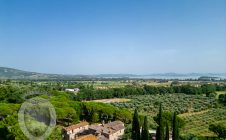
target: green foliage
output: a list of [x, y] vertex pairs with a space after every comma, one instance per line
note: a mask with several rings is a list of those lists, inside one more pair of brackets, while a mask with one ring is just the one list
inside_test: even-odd
[[16, 103], [22, 103], [24, 101], [23, 98], [23, 93], [26, 91], [23, 89], [21, 89], [17, 87], [9, 85], [0, 85], [0, 102]]
[[219, 95], [219, 101], [222, 103], [226, 105], [226, 94], [223, 94]]
[[19, 127], [17, 115], [11, 115], [7, 117], [2, 121], [0, 121], [0, 135], [1, 133], [0, 137], [2, 135], [4, 135], [2, 136], [10, 139], [27, 140], [27, 139], [23, 134], [20, 128]]
[[158, 112], [159, 104], [162, 103], [163, 110], [164, 110], [163, 114], [163, 118], [167, 117], [170, 123], [168, 124], [171, 124], [173, 116], [172, 112], [176, 111], [180, 114], [183, 113], [187, 113], [198, 112], [212, 108], [216, 106], [217, 102], [215, 98], [208, 97], [197, 95], [188, 95], [180, 93], [176, 94], [168, 94], [158, 95], [160, 94], [154, 95], [148, 95], [130, 96], [127, 97], [131, 99], [131, 101], [127, 102], [110, 103], [113, 105], [120, 108], [127, 108], [131, 110], [131, 111], [135, 109], [136, 108], [139, 110], [140, 114], [148, 115], [150, 127], [156, 129], [157, 125], [156, 121], [154, 121], [156, 117], [155, 117]]
[[180, 93], [176, 94], [170, 94], [158, 95], [160, 94], [154, 95], [150, 95], [130, 96], [126, 97], [132, 99], [130, 102], [127, 102], [111, 103], [115, 106], [125, 108], [129, 108], [133, 109], [138, 108], [140, 112], [144, 112], [154, 114], [158, 112], [158, 108], [160, 104], [161, 103], [162, 103], [164, 111], [173, 112], [175, 111], [179, 113], [196, 112], [197, 112], [211, 108], [216, 106], [217, 102], [215, 98], [201, 96], [199, 95], [188, 95]]
[[189, 134], [189, 133], [193, 135], [205, 137], [206, 136], [212, 137], [215, 136], [213, 132], [209, 131], [209, 125], [214, 124], [226, 124], [226, 108], [215, 108], [202, 112], [198, 114], [191, 115], [187, 115], [183, 116], [184, 115], [179, 115], [185, 122], [185, 126], [181, 129], [181, 133], [184, 135]]
[[[162, 121], [165, 128], [168, 124], [172, 124], [173, 120], [174, 114], [170, 112], [162, 112]], [[178, 127], [181, 128], [183, 128], [185, 124], [185, 121], [181, 118], [177, 116]], [[154, 117], [155, 122], [158, 123], [159, 118], [159, 114], [156, 114], [158, 115]]]
[[140, 140], [140, 129], [139, 118], [137, 110], [135, 109], [133, 117], [132, 128], [132, 139], [135, 140]]
[[61, 132], [62, 130], [62, 126], [56, 126], [50, 135], [47, 139], [48, 140], [61, 140], [62, 138]]
[[156, 140], [164, 140], [164, 127], [162, 115], [162, 105], [160, 104], [158, 116], [158, 121], [157, 122], [158, 124], [156, 136]]
[[92, 114], [95, 114], [96, 117], [98, 113], [99, 119], [100, 120], [104, 120], [105, 122], [117, 120], [120, 120], [126, 123], [130, 123], [132, 121], [132, 117], [131, 112], [126, 109], [120, 109], [113, 106], [109, 104], [100, 103], [92, 102], [83, 102], [81, 105], [81, 111], [82, 109], [81, 116], [82, 121], [83, 119], [88, 121], [92, 122]]
[[80, 111], [77, 110], [81, 110], [80, 103], [75, 102], [70, 100], [69, 95], [66, 93], [62, 92], [58, 92], [53, 94], [57, 95], [56, 96], [52, 97], [50, 101], [54, 107], [56, 112], [57, 118], [57, 122], [62, 123], [65, 125], [69, 125], [69, 124], [74, 122], [75, 123], [79, 121], [80, 115]]
[[147, 116], [145, 116], [142, 128], [141, 139], [142, 140], [149, 140], [149, 132], [148, 123]]
[[76, 97], [73, 98], [76, 100], [87, 100], [104, 99], [113, 98], [118, 97], [116, 98], [125, 97], [131, 95], [149, 95], [158, 94], [177, 93], [182, 93], [190, 95], [198, 95], [205, 94], [210, 95], [208, 94], [213, 93], [218, 90], [225, 90], [223, 86], [211, 84], [205, 84], [201, 86], [195, 87], [196, 86], [186, 85], [174, 86], [174, 84], [170, 85], [172, 86], [166, 87], [162, 86], [160, 87], [144, 85], [145, 86], [140, 86], [132, 85], [134, 86], [129, 85], [121, 88], [101, 89], [96, 89], [89, 87], [82, 89]]
[[167, 122], [165, 130], [165, 140], [169, 140], [169, 127]]
[[5, 117], [9, 115], [11, 115], [17, 113], [17, 112], [19, 109], [20, 105], [18, 104], [12, 104], [4, 103], [0, 103], [0, 115], [1, 117]]
[[207, 95], [211, 93], [214, 93], [216, 90], [216, 86], [214, 85], [209, 84], [205, 84], [201, 86], [202, 90], [202, 92], [207, 94]]
[[[109, 121], [120, 120], [128, 124], [132, 122], [132, 113], [127, 109], [134, 110], [136, 107], [142, 115], [138, 115], [138, 127], [140, 127], [141, 122], [146, 121], [143, 116], [149, 115], [149, 123], [152, 126], [157, 126], [151, 118], [158, 113], [157, 107], [162, 103], [163, 110], [168, 111], [161, 113], [162, 123], [165, 128], [164, 133], [164, 139], [167, 132], [166, 128], [166, 124], [170, 124], [172, 121], [172, 113], [168, 113], [175, 110], [179, 113], [193, 112], [197, 112], [215, 107], [217, 106], [214, 97], [211, 97], [211, 93], [217, 91], [226, 90], [225, 86], [211, 84], [197, 87], [187, 85], [177, 86], [177, 83], [167, 87], [158, 87], [145, 85], [143, 86], [137, 82], [133, 82], [131, 86], [120, 86], [116, 88], [102, 89], [97, 89], [94, 85], [95, 81], [86, 82], [64, 81], [22, 81], [6, 80], [0, 82], [0, 139], [14, 139], [27, 140], [21, 131], [20, 131], [16, 115], [21, 103], [24, 101], [24, 96], [27, 99], [38, 96], [49, 100], [53, 105], [56, 111], [57, 117], [57, 123], [58, 125], [52, 135], [47, 139], [60, 139], [61, 126], [66, 126], [84, 119], [91, 122]], [[223, 111], [219, 111], [212, 114], [215, 114], [209, 118], [202, 117], [196, 118], [197, 115], [190, 117], [186, 117], [185, 119], [188, 124], [188, 127], [186, 123], [186, 131], [197, 132], [204, 130], [207, 132], [201, 132], [201, 136], [207, 134], [214, 135], [209, 130], [207, 133], [209, 123], [218, 120], [222, 123], [225, 123], [225, 114]], [[131, 102], [113, 103], [114, 106], [108, 104], [87, 102], [77, 102], [73, 100], [87, 100], [107, 98], [112, 98], [115, 97], [128, 97], [132, 99]], [[31, 118], [32, 122], [26, 122], [35, 126], [41, 126], [42, 129], [36, 131], [35, 127], [30, 128], [34, 131], [34, 133], [38, 135], [44, 131], [45, 127], [44, 123], [41, 124]], [[62, 92], [66, 88], [74, 88], [77, 87], [81, 90], [77, 95], [70, 92]], [[41, 95], [26, 95], [32, 91], [40, 91]], [[219, 101], [223, 103], [225, 100], [223, 95], [219, 95]], [[41, 116], [47, 113], [43, 110], [37, 110]], [[183, 122], [178, 118], [178, 127], [183, 126]], [[126, 135], [126, 139], [131, 136], [131, 127]], [[197, 120], [201, 122], [195, 124], [193, 123]], [[206, 94], [209, 96], [205, 97], [200, 94]], [[88, 86], [83, 83], [90, 83]], [[198, 127], [192, 128], [190, 125]], [[170, 94], [175, 92], [179, 94]], [[198, 124], [202, 124], [202, 126], [198, 126]], [[141, 127], [145, 128], [146, 126]]]
[[96, 114], [96, 112], [92, 110], [90, 116], [91, 117], [90, 120], [92, 123], [96, 123], [99, 122], [99, 116], [97, 112]]
[[172, 125], [173, 129], [172, 127], [172, 139], [175, 140], [179, 140], [179, 135], [180, 137], [179, 133], [179, 129], [177, 116], [176, 111], [173, 116], [173, 120]]
[[225, 139], [226, 139], [226, 126], [224, 126], [221, 124], [212, 124], [209, 126], [209, 130], [215, 133], [218, 137], [218, 138], [222, 139], [220, 138]]
[[120, 120], [126, 123], [130, 123], [132, 119], [132, 115], [130, 111], [127, 109], [124, 108], [116, 110], [115, 115], [116, 119], [115, 117], [116, 120]]

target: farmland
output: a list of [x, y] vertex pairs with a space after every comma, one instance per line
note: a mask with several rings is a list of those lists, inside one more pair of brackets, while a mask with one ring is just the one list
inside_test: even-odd
[[94, 102], [107, 103], [113, 103], [122, 102], [126, 102], [130, 101], [130, 99], [122, 98], [114, 98], [112, 99], [104, 99], [98, 100], [86, 101], [89, 102]]
[[163, 110], [167, 112], [173, 112], [175, 111], [179, 113], [181, 118], [185, 121], [185, 125], [183, 129], [182, 130], [182, 134], [193, 134], [199, 136], [215, 136], [213, 133], [208, 130], [209, 125], [213, 123], [219, 123], [217, 122], [226, 123], [226, 112], [225, 108], [214, 108], [217, 107], [217, 102], [215, 98], [213, 97], [206, 97], [202, 95], [188, 95], [180, 93], [178, 94], [167, 94], [159, 95], [161, 94], [153, 95], [128, 96], [128, 98], [132, 100], [128, 102], [123, 102], [111, 103], [115, 106], [123, 108], [127, 108], [131, 110], [137, 108], [141, 114], [148, 115], [150, 123], [150, 127], [155, 128], [156, 124], [153, 118], [156, 114], [157, 114], [159, 105], [161, 102], [163, 106]]
[[[185, 81], [177, 81], [179, 82], [165, 80], [161, 81], [149, 80], [131, 80], [87, 81], [54, 81], [50, 82], [46, 81], [11, 81], [9, 80], [0, 82], [0, 114], [4, 119], [0, 124], [1, 127], [7, 127], [7, 134], [12, 134], [21, 139], [25, 136], [19, 131], [17, 119], [17, 111], [20, 106], [25, 100], [33, 97], [32, 94], [36, 97], [47, 98], [55, 108], [57, 117], [57, 127], [55, 132], [51, 135], [49, 139], [60, 139], [60, 129], [69, 124], [77, 123], [81, 120], [86, 120], [91, 123], [97, 123], [103, 120], [107, 122], [109, 121], [120, 120], [126, 124], [128, 132], [126, 136], [130, 136], [131, 123], [133, 118], [132, 115], [136, 107], [139, 114], [140, 123], [142, 124], [145, 116], [147, 116], [149, 127], [152, 130], [156, 130], [157, 126], [156, 119], [160, 104], [162, 104], [162, 109], [166, 115], [171, 115], [175, 112], [177, 112], [183, 122], [185, 122], [184, 126], [181, 130], [181, 135], [193, 134], [196, 136], [217, 136], [208, 130], [210, 124], [215, 123], [225, 123], [226, 119], [224, 109], [222, 109], [223, 105], [218, 100], [218, 95], [225, 94], [226, 85], [217, 84], [202, 84], [202, 85], [196, 81], [191, 85], [184, 84]], [[65, 88], [80, 88], [78, 95], [70, 92], [65, 92]], [[14, 123], [9, 124], [7, 120], [14, 120]], [[225, 101], [223, 97], [221, 101]], [[172, 120], [171, 121], [168, 117], [170, 124]], [[200, 84], [197, 86], [193, 84]]]
[[183, 113], [192, 112], [197, 112], [211, 108], [215, 106], [217, 102], [214, 98], [211, 98], [200, 95], [188, 95], [180, 93], [176, 94], [167, 94], [159, 95], [161, 94], [151, 95], [132, 96], [128, 96], [128, 98], [132, 100], [130, 102], [126, 102], [114, 103], [112, 104], [118, 107], [124, 107], [128, 108], [133, 109], [137, 108], [141, 112], [147, 112], [153, 114], [157, 113], [158, 111], [159, 104], [162, 103], [163, 107], [164, 110], [167, 111], [171, 112], [175, 111], [181, 114]]
[[[186, 85], [188, 84], [194, 86], [199, 86], [203, 84], [209, 84], [209, 82], [207, 81], [199, 81], [185, 80], [181, 81], [177, 80], [159, 80], [155, 79], [149, 80], [141, 80], [137, 79], [127, 80], [105, 80], [101, 79], [103, 80], [96, 80], [92, 81], [94, 80], [86, 81], [77, 81], [85, 85], [93, 85], [94, 88], [99, 89], [119, 88], [124, 87], [129, 85], [134, 86], [140, 86], [144, 85], [160, 87], [165, 86], [163, 87], [168, 87], [173, 83], [177, 83], [177, 85]], [[215, 84], [224, 84], [224, 82], [220, 81], [213, 81], [210, 83]], [[65, 84], [64, 82], [63, 84]]]
[[185, 126], [182, 130], [182, 133], [185, 134], [189, 133], [192, 134], [200, 136], [213, 136], [214, 134], [208, 130], [209, 125], [212, 124], [217, 123], [226, 124], [226, 108], [220, 108], [216, 109], [211, 109], [207, 111], [203, 112], [199, 114], [189, 115], [190, 116], [179, 115], [186, 121]]

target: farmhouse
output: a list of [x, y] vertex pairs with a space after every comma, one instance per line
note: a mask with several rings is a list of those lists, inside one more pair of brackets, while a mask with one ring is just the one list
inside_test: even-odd
[[116, 121], [105, 124], [101, 124], [89, 125], [88, 124], [87, 122], [82, 122], [78, 124], [67, 127], [62, 129], [62, 132], [63, 140], [82, 140], [85, 138], [92, 140], [98, 139], [99, 140], [118, 140], [124, 134], [125, 126], [124, 128], [124, 123], [120, 121]]
[[68, 127], [63, 128], [62, 131], [63, 136], [63, 140], [71, 140], [75, 139], [77, 133], [78, 134], [84, 132], [86, 130], [88, 130], [89, 124], [88, 122], [84, 121], [82, 122], [81, 122], [75, 125], [72, 125]]

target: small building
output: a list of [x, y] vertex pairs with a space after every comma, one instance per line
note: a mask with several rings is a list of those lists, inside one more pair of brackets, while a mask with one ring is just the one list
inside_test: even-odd
[[95, 140], [95, 138], [99, 140], [119, 140], [124, 133], [125, 129], [124, 123], [120, 121], [116, 121], [105, 124], [100, 124], [90, 125], [86, 122], [82, 122], [78, 124], [67, 127], [62, 129], [63, 140], [86, 140], [83, 138], [88, 138], [91, 140]]
[[85, 121], [83, 121], [79, 123], [78, 124], [69, 126], [70, 127], [64, 127], [62, 130], [62, 135], [63, 135], [62, 139], [65, 140], [74, 140], [77, 134], [79, 134], [85, 131], [86, 129], [87, 131], [89, 127], [89, 123]]
[[103, 139], [110, 140], [117, 140], [121, 138], [119, 137], [123, 135], [125, 130], [124, 123], [123, 123], [120, 121], [113, 121], [115, 122], [111, 122], [107, 124], [99, 125], [91, 125], [89, 128], [90, 132], [94, 134], [100, 138], [98, 139], [105, 140]]

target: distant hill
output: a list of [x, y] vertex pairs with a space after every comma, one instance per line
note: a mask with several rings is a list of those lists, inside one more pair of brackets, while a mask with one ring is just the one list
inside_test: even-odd
[[154, 74], [144, 75], [124, 74], [109, 74], [89, 75], [73, 75], [53, 74], [47, 74], [34, 72], [30, 72], [16, 69], [3, 67], [0, 67], [0, 79], [17, 79], [44, 80], [83, 80], [102, 79], [197, 79], [201, 77], [212, 77], [222, 79], [226, 79], [226, 74], [222, 74], [204, 73], [189, 73], [185, 74], [171, 73], [166, 73]]
[[54, 80], [58, 79], [65, 80], [71, 80], [89, 78], [89, 76], [83, 75], [70, 75], [54, 74], [46, 74], [34, 72], [30, 72], [16, 69], [3, 67], [0, 67], [0, 79], [19, 79], [42, 80], [42, 79], [49, 80]]
[[41, 78], [47, 78], [48, 76], [49, 75], [34, 72], [30, 72], [14, 69], [12, 68], [0, 67], [0, 79], [26, 79]]

